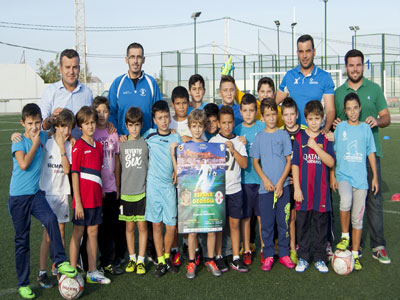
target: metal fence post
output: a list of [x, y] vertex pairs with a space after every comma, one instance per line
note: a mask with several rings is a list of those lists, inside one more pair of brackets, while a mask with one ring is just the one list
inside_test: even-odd
[[244, 55], [243, 58], [243, 68], [244, 84], [244, 91], [246, 91], [246, 55]]
[[381, 52], [382, 52], [381, 71], [381, 88], [383, 92], [384, 90], [385, 82], [384, 78], [385, 68], [385, 34], [382, 34], [382, 48]]

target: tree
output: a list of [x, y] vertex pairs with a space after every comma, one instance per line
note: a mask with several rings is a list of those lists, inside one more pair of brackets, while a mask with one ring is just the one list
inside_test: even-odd
[[39, 58], [36, 63], [38, 67], [38, 75], [43, 79], [45, 83], [53, 83], [59, 81], [61, 78], [59, 70], [59, 55], [57, 54], [55, 58], [55, 59], [50, 61], [46, 64], [43, 59]]

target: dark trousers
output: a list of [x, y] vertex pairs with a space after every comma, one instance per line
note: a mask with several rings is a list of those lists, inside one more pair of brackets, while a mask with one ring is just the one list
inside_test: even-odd
[[275, 253], [274, 242], [274, 227], [276, 221], [278, 232], [278, 236], [279, 256], [282, 257], [289, 255], [289, 235], [288, 228], [290, 216], [290, 191], [288, 186], [283, 188], [283, 193], [276, 203], [273, 209], [274, 193], [270, 192], [265, 194], [259, 194], [259, 206], [261, 221], [261, 233], [264, 246], [263, 251], [264, 257], [273, 257]]
[[[256, 228], [258, 221], [258, 217], [253, 214], [250, 220], [250, 243], [255, 243], [256, 235]], [[261, 241], [261, 238], [260, 239]]]
[[313, 227], [314, 231], [314, 246], [313, 244], [314, 261], [322, 260], [325, 262], [327, 261], [326, 252], [327, 235], [329, 222], [329, 216], [330, 212], [325, 212], [323, 213], [312, 210], [308, 211], [296, 211], [296, 235], [298, 246], [299, 247], [297, 253], [298, 257], [310, 262], [310, 252], [311, 230]]
[[56, 215], [53, 212], [45, 198], [45, 193], [39, 190], [36, 194], [32, 195], [16, 196], [10, 196], [8, 201], [9, 211], [14, 225], [15, 233], [15, 251], [16, 271], [18, 279], [18, 287], [29, 285], [30, 263], [30, 255], [29, 238], [31, 219], [31, 215], [38, 219], [45, 227], [50, 237], [51, 255], [57, 267], [61, 263], [67, 260], [64, 248], [62, 242]]

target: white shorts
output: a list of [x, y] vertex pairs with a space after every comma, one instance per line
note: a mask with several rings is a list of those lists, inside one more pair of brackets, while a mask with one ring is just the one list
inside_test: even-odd
[[46, 199], [49, 204], [50, 207], [54, 213], [57, 217], [58, 224], [59, 223], [66, 223], [70, 221], [69, 214], [69, 195], [46, 195]]

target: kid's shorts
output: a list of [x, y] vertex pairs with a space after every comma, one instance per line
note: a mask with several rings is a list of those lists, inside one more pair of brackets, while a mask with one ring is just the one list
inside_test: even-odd
[[258, 191], [260, 186], [259, 184], [242, 184], [243, 200], [243, 218], [249, 218], [253, 216], [253, 214], [256, 216], [260, 216], [259, 209], [258, 195]]
[[58, 224], [59, 223], [66, 223], [70, 221], [69, 214], [69, 195], [46, 195], [46, 199], [49, 205], [54, 213], [57, 217]]
[[146, 197], [143, 198], [137, 201], [132, 201], [120, 200], [120, 211], [119, 220], [122, 221], [130, 222], [145, 221], [146, 201]]
[[147, 184], [146, 195], [146, 199], [147, 201], [145, 211], [145, 219], [150, 222], [154, 223], [158, 223], [162, 222], [166, 225], [172, 226], [176, 226], [177, 222], [177, 207], [176, 188], [172, 185], [167, 185], [162, 186], [153, 184]]
[[75, 209], [73, 209], [73, 219], [72, 221], [74, 225], [83, 226], [89, 226], [100, 225], [102, 222], [102, 207], [100, 206], [101, 207], [91, 208], [84, 208], [84, 219], [75, 219]]
[[237, 219], [242, 219], [243, 217], [243, 194], [242, 190], [238, 192], [233, 194], [226, 195], [226, 208], [227, 216]]

